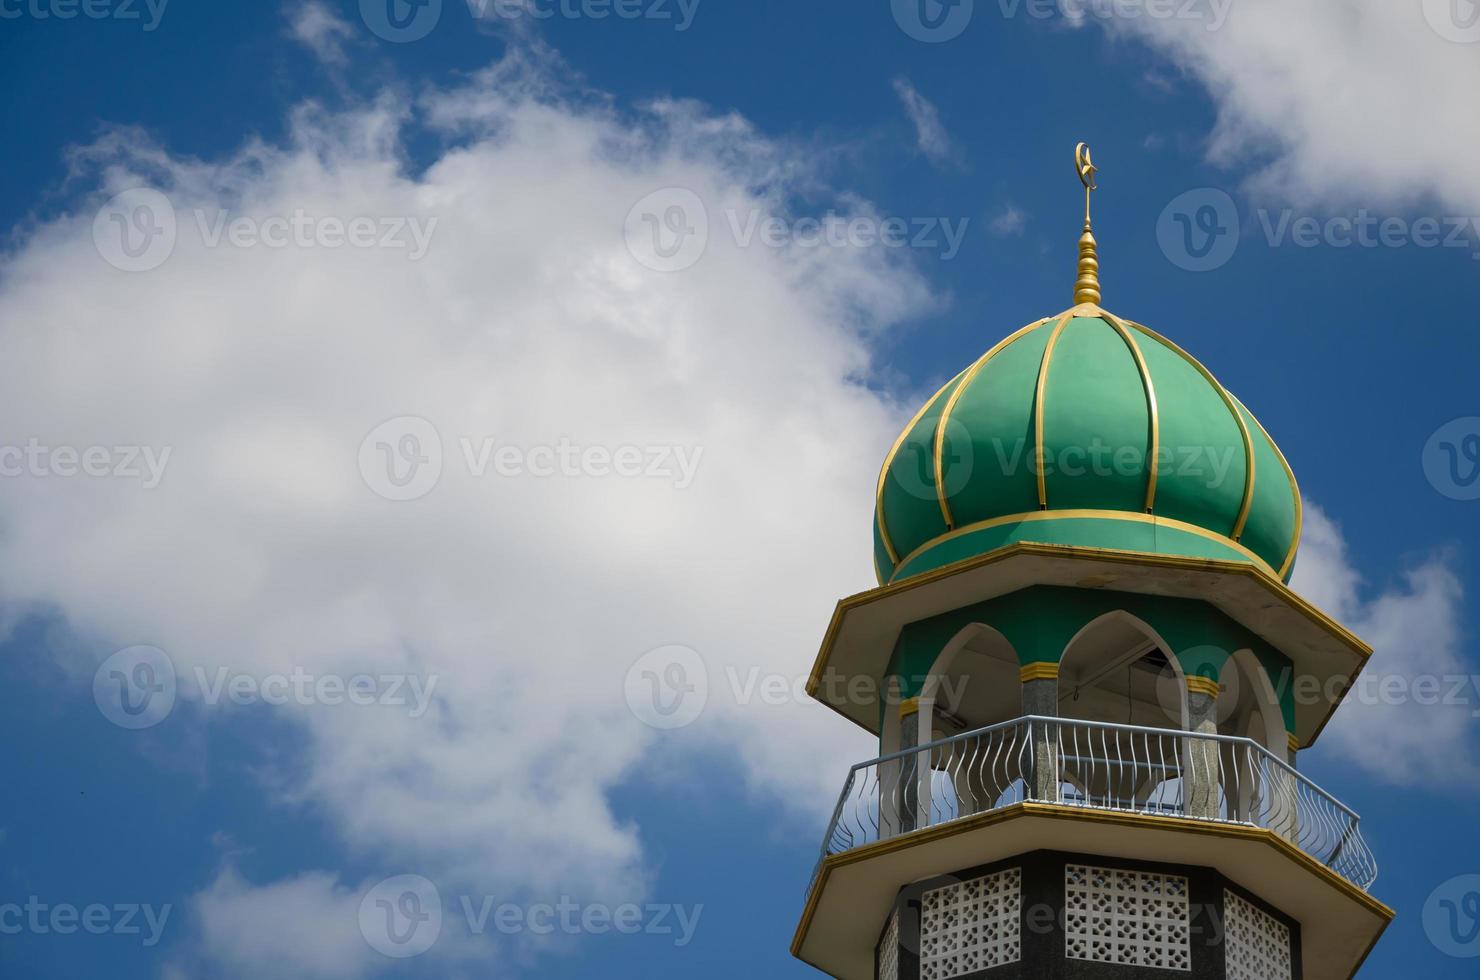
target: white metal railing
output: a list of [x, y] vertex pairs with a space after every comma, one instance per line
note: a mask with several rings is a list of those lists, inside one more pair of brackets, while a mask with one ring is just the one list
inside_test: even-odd
[[898, 752], [852, 767], [822, 846], [822, 857], [1025, 801], [1039, 801], [1084, 808], [1255, 826], [1272, 830], [1365, 891], [1378, 875], [1375, 858], [1361, 835], [1358, 815], [1252, 739], [1068, 719], [1029, 716]]

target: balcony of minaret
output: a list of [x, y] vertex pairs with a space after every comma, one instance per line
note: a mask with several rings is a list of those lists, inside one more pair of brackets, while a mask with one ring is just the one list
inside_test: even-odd
[[[1204, 939], [1213, 941], [1227, 916], [1253, 908], [1287, 934], [1294, 980], [1349, 980], [1392, 914], [1368, 894], [1378, 869], [1355, 812], [1297, 768], [1296, 746], [1312, 742], [1366, 657], [1359, 640], [1298, 608], [1286, 590], [1280, 606], [1259, 599], [1256, 579], [1187, 582], [1185, 597], [1171, 587], [1137, 592], [1038, 584], [969, 604], [947, 595], [936, 610], [922, 596], [959, 583], [960, 571], [950, 580], [907, 591], [880, 590], [841, 603], [814, 673], [814, 694], [879, 735], [879, 755], [843, 773], [794, 945], [796, 955], [835, 976], [849, 978], [1119, 976], [1111, 973], [1013, 973], [1075, 958], [1064, 882], [1043, 884], [1069, 867], [1104, 876], [1119, 870], [1192, 882], [1209, 920]], [[965, 882], [998, 882], [1007, 874], [1023, 897], [1048, 896], [1053, 950], [963, 972], [923, 969], [921, 901]], [[1200, 977], [1255, 976], [1194, 945], [1181, 965]], [[875, 680], [882, 695], [871, 704], [848, 701], [848, 684], [827, 682], [863, 674]]]

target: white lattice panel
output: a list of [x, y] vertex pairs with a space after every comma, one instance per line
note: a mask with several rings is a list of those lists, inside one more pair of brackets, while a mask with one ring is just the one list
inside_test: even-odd
[[890, 918], [878, 951], [877, 967], [877, 980], [899, 980], [898, 959], [899, 935], [899, 917], [896, 911]]
[[1227, 980], [1292, 980], [1293, 973], [1290, 930], [1277, 919], [1230, 891], [1225, 891], [1225, 963]]
[[993, 875], [958, 883], [928, 892], [922, 896], [920, 935], [920, 980], [945, 980], [1017, 961], [1021, 958], [1021, 869], [1011, 869]]
[[1190, 971], [1190, 908], [1188, 879], [1180, 876], [1070, 865], [1065, 870], [1066, 916], [1066, 956], [1072, 959]]

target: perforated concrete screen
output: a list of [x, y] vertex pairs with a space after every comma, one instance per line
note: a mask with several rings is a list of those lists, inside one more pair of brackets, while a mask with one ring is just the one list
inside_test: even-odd
[[1182, 970], [1191, 969], [1189, 883], [1183, 876], [1100, 868], [1071, 864], [1065, 867], [1066, 955], [1071, 959]]
[[1014, 868], [926, 892], [922, 897], [920, 933], [921, 937], [920, 980], [945, 980], [1017, 961], [1021, 958], [1022, 875], [1020, 869]]

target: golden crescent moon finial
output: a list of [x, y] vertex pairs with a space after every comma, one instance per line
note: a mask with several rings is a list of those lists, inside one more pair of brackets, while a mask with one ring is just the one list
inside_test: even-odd
[[1085, 189], [1085, 217], [1083, 230], [1079, 242], [1078, 277], [1075, 284], [1074, 299], [1076, 304], [1098, 304], [1101, 297], [1098, 274], [1097, 245], [1091, 231], [1091, 193], [1097, 189], [1097, 168], [1093, 163], [1089, 146], [1084, 142], [1079, 142], [1075, 149], [1075, 164], [1076, 172]]
[[1075, 149], [1075, 159], [1076, 171], [1081, 181], [1088, 190], [1098, 189], [1094, 178], [1097, 170], [1092, 161], [1090, 148], [1087, 143], [1079, 142]]

